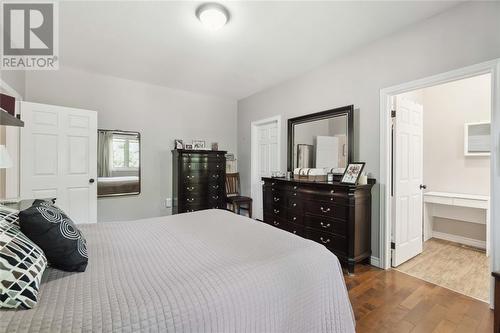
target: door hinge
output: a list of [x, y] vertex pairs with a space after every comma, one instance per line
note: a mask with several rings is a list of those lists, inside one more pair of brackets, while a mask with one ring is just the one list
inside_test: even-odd
[[396, 116], [396, 110], [391, 110], [391, 118], [395, 118]]
[[395, 249], [395, 243], [393, 242], [391, 242], [391, 249]]

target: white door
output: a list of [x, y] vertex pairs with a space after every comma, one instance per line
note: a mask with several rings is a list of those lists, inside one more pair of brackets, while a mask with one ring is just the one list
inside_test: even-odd
[[21, 148], [20, 197], [25, 198], [57, 198], [57, 205], [66, 212], [75, 223], [97, 223], [97, 113], [92, 111], [26, 102], [22, 102], [20, 111], [26, 126], [21, 131]]
[[253, 211], [253, 218], [263, 220], [263, 208], [262, 177], [269, 177], [273, 171], [279, 171], [279, 124], [277, 120], [276, 120], [259, 124], [253, 124], [252, 137], [253, 148], [252, 149], [252, 185]]
[[422, 252], [423, 246], [422, 194], [423, 162], [423, 106], [403, 98], [396, 98], [396, 116], [394, 120], [394, 181], [393, 204], [393, 233], [392, 266], [397, 266]]

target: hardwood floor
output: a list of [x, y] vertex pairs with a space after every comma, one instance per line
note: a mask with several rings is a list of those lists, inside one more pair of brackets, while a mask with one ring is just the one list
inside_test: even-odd
[[457, 332], [493, 332], [493, 313], [488, 304], [394, 270], [385, 271], [371, 266], [360, 266], [356, 270], [356, 274], [352, 276], [345, 275], [346, 282], [357, 323], [356, 329], [358, 333], [369, 332], [395, 332], [399, 333], [410, 332]]

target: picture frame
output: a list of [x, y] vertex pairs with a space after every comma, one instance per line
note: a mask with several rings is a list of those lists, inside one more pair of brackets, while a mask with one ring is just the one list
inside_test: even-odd
[[184, 147], [184, 149], [188, 150], [192, 150], [193, 149], [193, 145], [191, 144], [185, 144]]
[[175, 149], [182, 149], [184, 148], [183, 141], [184, 140], [179, 139], [175, 139], [174, 143], [175, 147]]
[[203, 140], [193, 140], [192, 145], [194, 150], [204, 150], [206, 147], [206, 142]]
[[341, 179], [341, 183], [346, 184], [356, 185], [365, 165], [365, 162], [353, 162], [348, 164]]

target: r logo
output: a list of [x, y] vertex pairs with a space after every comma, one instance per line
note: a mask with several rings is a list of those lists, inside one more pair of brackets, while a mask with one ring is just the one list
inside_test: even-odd
[[54, 55], [54, 3], [3, 3], [3, 56], [50, 56]]

